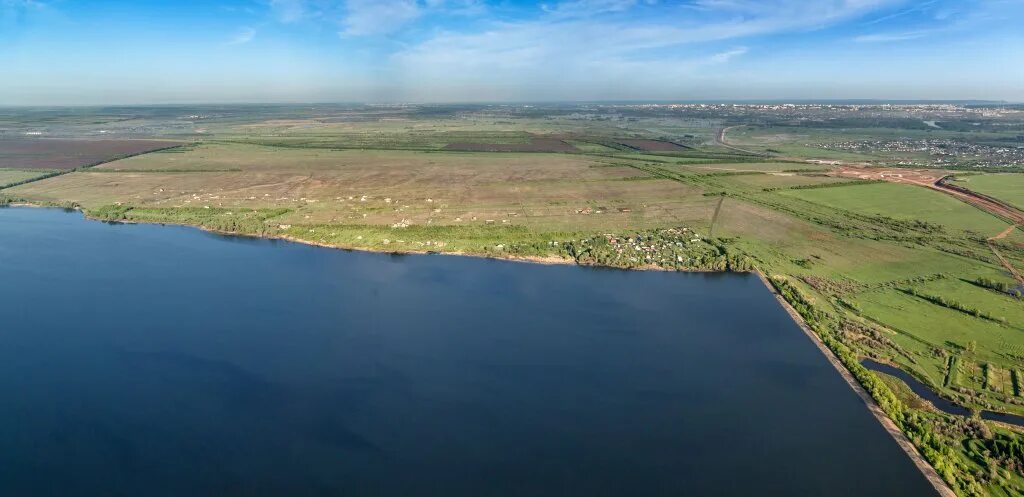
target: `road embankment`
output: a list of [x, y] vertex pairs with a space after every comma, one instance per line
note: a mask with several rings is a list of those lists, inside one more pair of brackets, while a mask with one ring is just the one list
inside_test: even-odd
[[757, 272], [758, 276], [767, 289], [774, 295], [779, 303], [795, 323], [821, 352], [829, 362], [864, 403], [870, 412], [906, 454], [934, 488], [940, 497], [957, 497], [953, 491], [924, 458], [913, 444], [899, 428], [887, 415], [836, 356], [807, 324], [797, 311], [776, 290], [763, 273]]

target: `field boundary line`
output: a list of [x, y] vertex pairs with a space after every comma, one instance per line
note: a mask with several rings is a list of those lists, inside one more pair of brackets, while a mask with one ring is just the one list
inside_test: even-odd
[[725, 199], [725, 195], [719, 197], [719, 201], [716, 207], [711, 220], [711, 224], [709, 230], [709, 238], [713, 238], [714, 229], [717, 221]]
[[136, 153], [132, 154], [122, 155], [92, 163], [65, 170], [61, 170], [38, 177], [6, 185], [0, 185], [0, 190], [11, 188], [69, 174], [75, 172], [83, 171], [108, 163], [156, 152], [164, 151], [189, 145], [181, 141], [168, 146]]

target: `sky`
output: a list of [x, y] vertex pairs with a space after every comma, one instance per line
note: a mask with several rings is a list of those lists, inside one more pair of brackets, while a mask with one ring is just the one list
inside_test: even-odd
[[82, 105], [231, 102], [517, 102], [650, 100], [659, 101], [806, 99], [972, 99], [1024, 101], [1024, 0], [551, 0], [542, 3], [507, 0], [250, 0], [168, 1], [0, 0], [0, 105]]

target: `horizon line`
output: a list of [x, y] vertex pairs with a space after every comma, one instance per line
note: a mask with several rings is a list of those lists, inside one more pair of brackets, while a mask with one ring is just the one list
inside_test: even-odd
[[0, 108], [89, 108], [132, 107], [177, 107], [222, 105], [227, 106], [246, 106], [267, 105], [271, 106], [306, 105], [419, 106], [428, 106], [463, 105], [467, 106], [508, 105], [557, 105], [562, 104], [583, 105], [592, 104], [601, 105], [658, 104], [662, 105], [695, 104], [841, 104], [854, 105], [858, 104], [879, 105], [891, 104], [904, 105], [932, 105], [951, 104], [996, 105], [1024, 105], [1024, 101], [981, 99], [912, 99], [890, 98], [810, 98], [804, 99], [778, 98], [776, 99], [618, 99], [596, 100], [514, 100], [474, 101], [348, 101], [341, 100], [303, 101], [203, 101], [181, 102], [79, 103], [33, 104], [16, 104], [0, 103]]

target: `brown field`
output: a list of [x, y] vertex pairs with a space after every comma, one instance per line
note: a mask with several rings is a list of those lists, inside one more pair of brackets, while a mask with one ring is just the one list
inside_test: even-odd
[[876, 167], [860, 167], [848, 165], [843, 165], [835, 169], [834, 174], [843, 177], [861, 179], [882, 180], [900, 183], [915, 184], [921, 186], [931, 186], [949, 172], [933, 169], [886, 168]]
[[176, 145], [177, 142], [154, 140], [88, 140], [33, 138], [17, 138], [15, 139], [0, 139], [0, 168], [21, 169], [72, 169], [78, 167], [91, 165], [110, 160]]
[[281, 220], [285, 223], [406, 224], [460, 225], [487, 224], [525, 225], [544, 230], [628, 228], [675, 226], [705, 227], [709, 222], [715, 199], [703, 196], [698, 188], [669, 180], [656, 179], [628, 166], [610, 166], [583, 155], [531, 153], [511, 154], [293, 149], [233, 144], [208, 144], [180, 153], [146, 154], [105, 164], [88, 171], [77, 172], [12, 188], [11, 194], [39, 201], [74, 201], [89, 208], [121, 202], [133, 205], [160, 207], [219, 207], [232, 208], [289, 207], [295, 211]]
[[671, 142], [656, 140], [630, 139], [628, 140], [616, 140], [616, 142], [631, 148], [642, 151], [661, 152], [676, 152], [688, 150], [688, 148]]
[[445, 150], [462, 151], [491, 152], [578, 152], [579, 150], [574, 146], [562, 140], [554, 138], [532, 138], [528, 143], [449, 143], [444, 148]]

